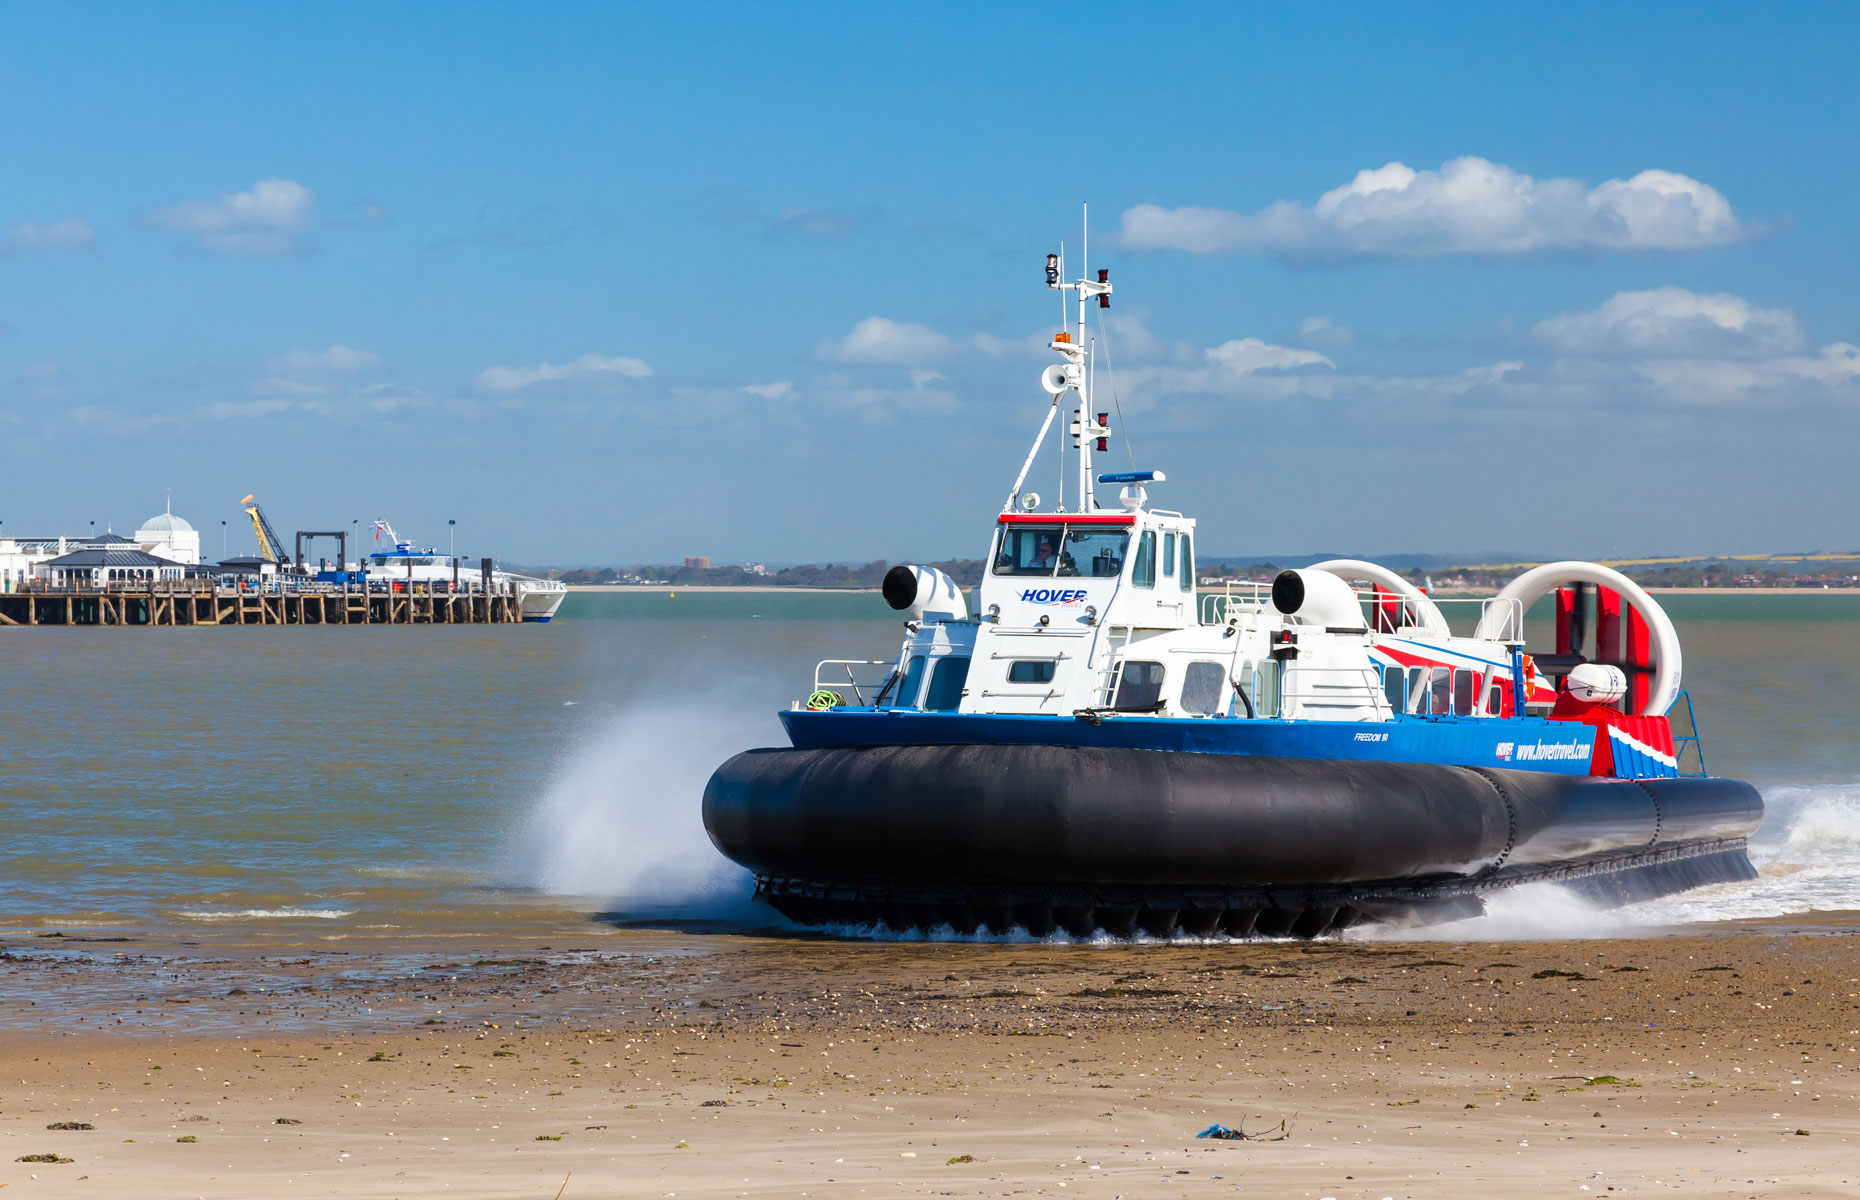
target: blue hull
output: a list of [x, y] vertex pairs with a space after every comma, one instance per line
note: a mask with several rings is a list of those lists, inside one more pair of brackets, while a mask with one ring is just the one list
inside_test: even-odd
[[547, 623], [551, 620], [551, 616], [525, 616], [521, 619], [523, 623]]
[[1050, 746], [1369, 762], [1410, 763], [1513, 769], [1567, 775], [1588, 774], [1596, 729], [1582, 724], [1538, 718], [1404, 718], [1378, 723], [1103, 715], [1096, 723], [1072, 716], [970, 714], [841, 708], [823, 711], [786, 710], [779, 715], [796, 750], [951, 745]]

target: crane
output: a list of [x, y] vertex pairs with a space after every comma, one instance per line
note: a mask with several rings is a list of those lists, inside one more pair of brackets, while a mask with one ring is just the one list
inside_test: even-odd
[[254, 495], [248, 494], [241, 502], [243, 510], [252, 522], [257, 539], [261, 557], [267, 562], [278, 565], [283, 565], [282, 544], [262, 509], [255, 501]]

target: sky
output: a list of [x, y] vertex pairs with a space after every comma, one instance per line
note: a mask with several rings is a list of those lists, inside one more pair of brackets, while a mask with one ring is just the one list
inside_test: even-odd
[[[1100, 408], [1115, 407], [1110, 465], [1166, 471], [1151, 499], [1199, 518], [1202, 555], [1512, 552], [1587, 557], [1860, 549], [1854, 465], [1860, 442], [1860, 156], [1856, 5], [915, 5], [13, 5], [0, 59], [0, 535], [130, 529], [168, 504], [201, 529], [208, 554], [252, 550], [237, 501], [254, 491], [282, 532], [391, 523], [415, 540], [531, 565], [977, 558], [1049, 400], [1038, 384], [1061, 308], [1042, 277], [1048, 251], [1112, 272], [1112, 307], [1094, 315]], [[1032, 475], [1050, 502], [1060, 482], [1051, 442]], [[1083, 203], [1090, 202], [1089, 264], [1079, 261]]]

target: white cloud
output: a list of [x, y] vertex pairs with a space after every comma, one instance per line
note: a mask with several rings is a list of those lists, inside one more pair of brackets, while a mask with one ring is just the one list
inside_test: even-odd
[[954, 343], [951, 338], [920, 324], [895, 322], [887, 318], [874, 316], [861, 321], [845, 337], [822, 343], [817, 352], [821, 357], [842, 362], [913, 365], [948, 354]]
[[775, 214], [767, 223], [767, 236], [797, 236], [815, 239], [831, 239], [845, 237], [861, 232], [875, 219], [876, 211], [869, 207], [850, 210], [825, 210], [791, 207]]
[[1538, 180], [1500, 164], [1469, 156], [1448, 161], [1440, 169], [1417, 171], [1399, 162], [1359, 172], [1351, 182], [1323, 194], [1313, 205], [1281, 200], [1251, 215], [1217, 208], [1136, 206], [1123, 213], [1122, 240], [1127, 247], [1210, 253], [1260, 250], [1295, 258], [1420, 257], [1453, 254], [1507, 255], [1541, 251], [1680, 250], [1737, 242], [1758, 232], [1735, 217], [1726, 198], [1707, 184], [1673, 172], [1648, 169], [1627, 180], [1610, 180], [1590, 189], [1577, 179]]
[[1317, 352], [1273, 344], [1251, 337], [1230, 340], [1194, 355], [1178, 353], [1177, 362], [1185, 365], [1144, 365], [1127, 368], [1117, 376], [1127, 389], [1126, 399], [1134, 397], [1142, 408], [1161, 395], [1208, 395], [1255, 398], [1281, 397], [1299, 393], [1330, 394], [1332, 384], [1313, 380], [1316, 372], [1305, 368], [1334, 369], [1333, 360]]
[[1334, 362], [1322, 353], [1271, 344], [1257, 338], [1244, 338], [1229, 341], [1206, 351], [1206, 357], [1210, 364], [1230, 374], [1240, 375], [1269, 370], [1284, 370], [1310, 366], [1335, 367]]
[[1299, 328], [1299, 335], [1305, 341], [1315, 345], [1346, 346], [1354, 343], [1357, 335], [1353, 329], [1334, 323], [1329, 316], [1320, 315], [1308, 318], [1302, 322]]
[[85, 222], [72, 217], [48, 222], [22, 221], [12, 225], [0, 242], [0, 252], [52, 252], [85, 249], [95, 243], [95, 231]]
[[815, 348], [817, 356], [831, 361], [882, 365], [917, 366], [957, 354], [986, 356], [992, 358], [1026, 357], [1049, 354], [1050, 331], [1023, 337], [1004, 337], [984, 331], [954, 337], [921, 324], [901, 322], [874, 316], [858, 322], [845, 337], [827, 340]]
[[794, 385], [789, 381], [780, 381], [766, 384], [744, 386], [742, 391], [768, 399], [775, 399], [789, 396], [794, 394]]
[[1731, 294], [1702, 294], [1671, 286], [1650, 290], [1618, 293], [1593, 310], [1557, 315], [1536, 324], [1536, 337], [1564, 354], [1634, 356], [1790, 354], [1801, 349], [1805, 339], [1794, 315], [1786, 310], [1763, 308]]
[[281, 371], [347, 373], [380, 369], [384, 364], [382, 357], [372, 352], [356, 349], [339, 344], [334, 344], [322, 351], [295, 349], [270, 361], [271, 369]]
[[1653, 396], [1668, 403], [1728, 403], [1753, 398], [1806, 398], [1837, 389], [1844, 394], [1860, 380], [1860, 349], [1842, 341], [1805, 354], [1806, 339], [1795, 315], [1786, 309], [1761, 307], [1733, 294], [1701, 294], [1671, 286], [1651, 290], [1618, 293], [1592, 310], [1557, 315], [1539, 322], [1533, 331], [1540, 342], [1560, 356], [1554, 370], [1568, 379], [1600, 379], [1612, 372], [1650, 388]]
[[1860, 382], [1860, 349], [1848, 343], [1834, 343], [1812, 356], [1789, 356], [1767, 359], [1681, 358], [1650, 359], [1632, 364], [1633, 373], [1654, 387], [1664, 400], [1683, 402], [1736, 402], [1758, 394], [1771, 397], [1799, 394], [1805, 384], [1853, 395], [1852, 386]]
[[652, 376], [652, 368], [640, 359], [628, 357], [609, 357], [596, 354], [585, 354], [567, 363], [558, 365], [547, 362], [527, 367], [493, 366], [481, 372], [477, 380], [478, 387], [485, 391], [497, 393], [513, 393], [539, 383], [600, 376], [614, 376], [632, 378]]
[[251, 384], [250, 392], [265, 397], [287, 397], [302, 401], [362, 395], [376, 385], [366, 385], [355, 377], [381, 372], [388, 366], [380, 354], [333, 343], [324, 350], [294, 349], [267, 361], [265, 376]]
[[790, 238], [833, 240], [854, 236], [871, 227], [881, 215], [878, 209], [869, 205], [848, 208], [826, 209], [795, 206], [772, 209], [749, 197], [741, 189], [725, 188], [710, 192], [703, 199], [703, 211], [713, 223], [727, 230], [773, 241]]
[[1822, 348], [1818, 355], [1812, 358], [1788, 358], [1779, 360], [1772, 365], [1786, 373], [1831, 384], [1860, 379], [1860, 347], [1845, 342], [1831, 344]]
[[297, 250], [301, 235], [311, 227], [316, 193], [295, 181], [280, 179], [259, 180], [250, 191], [224, 194], [213, 200], [196, 200], [157, 209], [145, 215], [144, 223], [149, 229], [186, 235], [196, 248], [211, 252], [262, 255], [283, 255]]

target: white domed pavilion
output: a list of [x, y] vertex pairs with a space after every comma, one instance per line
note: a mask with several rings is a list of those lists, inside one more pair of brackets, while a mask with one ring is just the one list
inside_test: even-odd
[[134, 540], [138, 547], [147, 553], [179, 563], [191, 565], [201, 563], [201, 541], [199, 532], [187, 521], [172, 514], [171, 509], [149, 519], [135, 533]]

